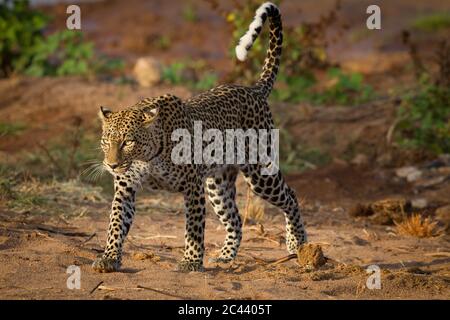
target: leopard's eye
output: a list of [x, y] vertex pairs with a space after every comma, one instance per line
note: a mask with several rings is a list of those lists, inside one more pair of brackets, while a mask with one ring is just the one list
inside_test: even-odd
[[122, 146], [128, 147], [134, 144], [134, 141], [132, 140], [125, 140], [122, 144]]

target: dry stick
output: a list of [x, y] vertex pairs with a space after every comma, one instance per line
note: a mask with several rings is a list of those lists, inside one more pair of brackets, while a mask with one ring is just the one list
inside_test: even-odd
[[72, 232], [68, 231], [56, 230], [42, 226], [37, 226], [36, 229], [52, 233], [59, 234], [67, 236], [84, 237], [88, 236], [90, 235], [83, 232]]
[[251, 258], [255, 260], [256, 262], [261, 263], [267, 264], [270, 262], [263, 259], [256, 257], [250, 254], [245, 254], [247, 253], [240, 252], [240, 255], [246, 256]]
[[275, 265], [289, 261], [296, 258], [297, 256], [297, 254], [290, 254], [290, 255], [283, 257], [269, 263], [269, 265]]
[[79, 245], [78, 246], [78, 247], [82, 247], [83, 246], [88, 242], [93, 239], [96, 235], [95, 231], [89, 238], [84, 241]]
[[244, 220], [242, 225], [242, 229], [245, 226], [249, 212], [249, 207], [251, 191], [249, 185], [247, 188], [247, 193], [246, 202], [245, 211]]
[[147, 287], [141, 286], [142, 285], [137, 285], [137, 288], [143, 289], [151, 291], [165, 295], [173, 297], [178, 298], [185, 300], [191, 300], [191, 298], [177, 295], [165, 292], [160, 290]]
[[436, 252], [432, 253], [424, 253], [425, 256], [438, 257], [450, 257], [450, 252]]
[[76, 129], [73, 135], [72, 144], [72, 148], [71, 153], [69, 157], [69, 164], [67, 170], [67, 177], [69, 177], [72, 172], [76, 170], [75, 165], [75, 155], [80, 146], [81, 134], [81, 122], [77, 121], [75, 125]]
[[162, 238], [176, 239], [177, 237], [178, 236], [168, 235], [164, 235], [156, 234], [158, 235], [150, 236], [146, 237], [137, 235], [133, 236], [132, 237], [132, 238], [146, 240]]
[[100, 286], [101, 285], [105, 282], [104, 281], [100, 281], [90, 292], [89, 294], [91, 294], [97, 290]]
[[54, 158], [51, 154], [50, 152], [45, 146], [38, 142], [37, 145], [38, 147], [42, 149], [52, 164], [61, 172], [65, 172], [65, 171]]
[[272, 242], [278, 245], [280, 245], [280, 242], [265, 236], [255, 236], [257, 237], [250, 238], [246, 241], [251, 241], [253, 240], [260, 239]]

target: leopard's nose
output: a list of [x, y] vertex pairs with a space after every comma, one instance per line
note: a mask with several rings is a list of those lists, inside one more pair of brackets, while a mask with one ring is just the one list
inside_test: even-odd
[[109, 167], [114, 170], [116, 168], [119, 166], [119, 163], [115, 162], [117, 163], [112, 163], [108, 164]]

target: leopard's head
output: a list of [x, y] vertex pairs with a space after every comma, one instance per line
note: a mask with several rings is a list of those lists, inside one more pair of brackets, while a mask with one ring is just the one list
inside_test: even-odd
[[102, 121], [102, 130], [101, 147], [104, 153], [103, 165], [110, 173], [119, 174], [126, 172], [129, 168], [134, 160], [140, 160], [145, 161], [153, 157], [159, 153], [161, 148], [160, 121], [158, 121], [159, 111], [159, 106], [149, 103], [146, 105], [140, 106], [116, 112], [104, 107], [100, 108], [99, 116]]

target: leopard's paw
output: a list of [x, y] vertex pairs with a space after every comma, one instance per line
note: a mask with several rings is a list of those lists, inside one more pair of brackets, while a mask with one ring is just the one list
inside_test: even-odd
[[212, 257], [208, 259], [209, 263], [231, 263], [234, 259], [234, 257], [226, 256], [221, 256], [223, 255], [216, 257]]
[[99, 257], [93, 262], [92, 267], [93, 269], [98, 272], [103, 273], [115, 272], [119, 270], [121, 265], [120, 261], [117, 259], [101, 257]]
[[203, 264], [202, 261], [195, 261], [183, 260], [178, 263], [177, 271], [185, 272], [189, 272], [193, 271], [196, 272], [203, 272], [204, 270]]

